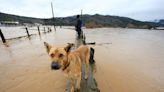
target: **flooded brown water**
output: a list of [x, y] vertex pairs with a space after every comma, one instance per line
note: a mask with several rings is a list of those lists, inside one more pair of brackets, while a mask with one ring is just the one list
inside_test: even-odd
[[[84, 33], [86, 34], [86, 42], [96, 42], [96, 45], [91, 46], [95, 48], [95, 58], [97, 66], [97, 71], [94, 75], [97, 81], [99, 88], [101, 92], [164, 92], [164, 35], [164, 31], [160, 30], [129, 29], [111, 28], [101, 28], [97, 29], [84, 29]], [[49, 58], [43, 45], [43, 42], [46, 41], [52, 44], [57, 45], [63, 45], [69, 42], [76, 43], [75, 35], [76, 35], [75, 31], [69, 29], [61, 28], [63, 29], [57, 28], [58, 31], [44, 34], [40, 37], [38, 35], [32, 36], [30, 41], [28, 38], [23, 38], [15, 40], [8, 40], [9, 47], [5, 47], [1, 42], [0, 45], [0, 92], [64, 92], [67, 85], [67, 80], [61, 71], [51, 71], [50, 66]]]

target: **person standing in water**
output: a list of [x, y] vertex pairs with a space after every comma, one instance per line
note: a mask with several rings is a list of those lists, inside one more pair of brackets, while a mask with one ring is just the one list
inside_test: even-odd
[[76, 19], [77, 17], [77, 19], [75, 27], [75, 29], [78, 35], [78, 37], [79, 39], [82, 35], [82, 28], [81, 30], [82, 24], [82, 20], [80, 19], [80, 15], [77, 15]]

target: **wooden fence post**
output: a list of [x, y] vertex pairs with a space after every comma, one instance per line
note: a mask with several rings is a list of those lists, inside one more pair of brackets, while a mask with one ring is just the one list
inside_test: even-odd
[[50, 28], [50, 33], [52, 30], [50, 26]]
[[48, 34], [50, 32], [50, 28], [48, 26]]
[[41, 34], [40, 31], [39, 25], [38, 27], [37, 25], [39, 36]]
[[44, 33], [46, 33], [46, 30], [44, 26]]
[[0, 28], [0, 35], [3, 43], [6, 43], [5, 37], [4, 36]]
[[27, 26], [26, 29], [25, 27], [28, 38], [30, 37], [30, 35], [28, 31], [28, 30]]

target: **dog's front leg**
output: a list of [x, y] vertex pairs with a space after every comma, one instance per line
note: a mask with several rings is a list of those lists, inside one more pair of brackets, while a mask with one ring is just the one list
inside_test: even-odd
[[78, 79], [77, 80], [77, 90], [80, 91], [81, 78], [81, 77], [82, 76], [80, 72]]
[[72, 83], [71, 88], [71, 92], [75, 92], [75, 80], [73, 79], [71, 79], [71, 85]]
[[88, 79], [89, 69], [89, 63], [86, 63], [85, 68], [86, 66], [85, 71], [85, 79]]
[[88, 72], [89, 66], [89, 64], [86, 64], [85, 71], [85, 77], [86, 81], [88, 78], [88, 74], [89, 70]]
[[89, 59], [90, 57], [89, 52], [86, 56], [85, 61], [85, 79], [88, 79], [89, 69]]

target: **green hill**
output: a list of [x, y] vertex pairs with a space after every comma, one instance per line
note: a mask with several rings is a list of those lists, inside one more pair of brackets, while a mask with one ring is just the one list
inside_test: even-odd
[[43, 24], [43, 20], [38, 18], [27, 17], [14, 15], [2, 13], [0, 11], [0, 21], [18, 21], [20, 24], [25, 23], [39, 23]]
[[[144, 22], [136, 20], [130, 18], [117, 16], [103, 15], [98, 14], [92, 15], [86, 15], [88, 14], [84, 15], [83, 14], [82, 18], [84, 26], [89, 27], [87, 28], [104, 27], [120, 27], [127, 28], [125, 27], [132, 28], [154, 28], [158, 26], [159, 26], [159, 24], [154, 22]], [[65, 25], [74, 26], [76, 22], [76, 16], [63, 17], [59, 17], [55, 18], [55, 20], [51, 19], [53, 18], [46, 19], [36, 18], [20, 16], [8, 14], [2, 13], [0, 11], [0, 21], [17, 21], [21, 24], [26, 23], [32, 23], [30, 24], [38, 23], [48, 25], [53, 25], [55, 22], [55, 25]]]

